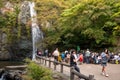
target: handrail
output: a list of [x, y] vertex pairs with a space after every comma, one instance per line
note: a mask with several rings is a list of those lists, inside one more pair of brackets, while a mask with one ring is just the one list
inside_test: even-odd
[[81, 78], [87, 80], [95, 80], [94, 77], [94, 75], [92, 75], [86, 76], [78, 72], [72, 67], [71, 68], [71, 73], [70, 71], [71, 74], [70, 79], [73, 80], [74, 80], [74, 75], [76, 75]]
[[[62, 65], [61, 66], [60, 72], [63, 73], [63, 66], [71, 67], [70, 68], [70, 80], [74, 80], [74, 76], [76, 75], [81, 78], [87, 80], [95, 80], [94, 77], [94, 75], [92, 75], [86, 76], [78, 72], [72, 67], [69, 66], [71, 65], [67, 64], [61, 62], [53, 61], [49, 58], [50, 59], [47, 59], [41, 56], [36, 55], [36, 59], [39, 59], [40, 63], [44, 63], [45, 61], [45, 67], [46, 65], [47, 60], [49, 63], [49, 68], [51, 68], [51, 62], [54, 63], [54, 70], [56, 70], [57, 63], [58, 64]], [[42, 60], [43, 60], [43, 61], [42, 62]]]

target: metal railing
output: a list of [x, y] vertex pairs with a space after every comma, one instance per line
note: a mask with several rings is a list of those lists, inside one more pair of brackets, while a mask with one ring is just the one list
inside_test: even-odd
[[65, 72], [63, 72], [64, 70], [63, 71], [64, 68], [62, 67], [67, 66], [65, 67], [70, 67], [70, 76], [70, 80], [75, 80], [75, 76], [74, 78], [75, 75], [81, 78], [81, 79], [88, 80], [95, 80], [94, 77], [94, 75], [92, 75], [86, 76], [78, 72], [72, 67], [71, 68], [70, 65], [62, 62], [58, 62], [50, 59], [51, 58], [47, 58], [40, 56], [36, 55], [36, 57], [37, 61], [41, 64], [45, 64], [43, 65], [47, 66], [47, 61], [48, 63], [48, 67], [51, 68], [52, 68], [52, 65], [51, 63], [55, 64], [53, 66], [54, 66], [54, 70], [56, 70], [56, 66], [59, 65], [60, 65], [60, 72], [63, 73]]

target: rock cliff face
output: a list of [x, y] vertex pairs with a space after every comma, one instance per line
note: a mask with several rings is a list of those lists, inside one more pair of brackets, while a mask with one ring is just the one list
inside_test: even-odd
[[[29, 56], [32, 51], [32, 44], [31, 37], [28, 38], [26, 34], [27, 31], [24, 30], [26, 30], [25, 25], [28, 24], [29, 20], [30, 22], [30, 9], [28, 3], [28, 1], [25, 1], [21, 3], [20, 12], [19, 16], [18, 16], [20, 23], [22, 31], [21, 30], [22, 34], [20, 39], [17, 43], [17, 44], [12, 45], [13, 46], [12, 49], [10, 44], [9, 46], [7, 43], [7, 37], [6, 33], [2, 32], [2, 30], [0, 30], [0, 60], [6, 60], [11, 59], [11, 56], [12, 58], [14, 53], [16, 57], [16, 54], [21, 55], [18, 57], [23, 56], [27, 56], [25, 55], [29, 54]], [[10, 11], [14, 11], [14, 5], [13, 5], [9, 2], [7, 2], [5, 6], [6, 7], [4, 7], [0, 9], [0, 13], [3, 14], [7, 11], [9, 10]], [[14, 50], [14, 52], [11, 52], [11, 50], [7, 50], [9, 49], [7, 48]]]
[[30, 18], [30, 9], [28, 1], [24, 1], [21, 5], [21, 11], [19, 17], [22, 24], [27, 24], [27, 23]]
[[6, 50], [7, 44], [7, 35], [0, 30], [0, 60], [7, 60], [11, 58], [9, 53], [7, 49]]
[[[0, 60], [9, 60], [11, 57], [9, 51], [7, 49], [7, 45], [8, 47], [7, 42], [7, 37], [6, 33], [4, 33], [1, 29], [0, 32]], [[13, 5], [9, 2], [8, 1], [4, 7], [0, 9], [0, 13], [3, 14], [8, 11], [13, 11]]]

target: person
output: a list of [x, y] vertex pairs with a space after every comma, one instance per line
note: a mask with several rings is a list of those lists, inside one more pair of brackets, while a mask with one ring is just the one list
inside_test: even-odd
[[83, 62], [83, 54], [81, 52], [79, 56], [79, 61], [80, 63], [78, 64], [82, 64]]
[[119, 64], [119, 60], [120, 60], [119, 58], [120, 56], [117, 52], [114, 56], [113, 61], [114, 59], [115, 64]]
[[65, 61], [65, 53], [63, 51], [61, 55], [62, 61]]
[[107, 75], [106, 70], [107, 63], [109, 58], [108, 51], [106, 48], [105, 51], [101, 53], [101, 59], [102, 71], [102, 75], [106, 75], [104, 76], [108, 77], [108, 73]]
[[119, 55], [118, 60], [119, 65], [120, 63], [120, 53], [117, 55]]
[[59, 53], [58, 49], [57, 47], [53, 53], [54, 59], [56, 61], [58, 61], [58, 56], [60, 55], [60, 51]]
[[67, 53], [66, 55], [65, 62], [68, 63], [70, 62], [70, 53]]
[[[70, 61], [70, 65], [72, 68], [73, 66], [75, 70], [80, 73], [80, 70], [78, 66], [77, 65], [78, 57], [77, 59], [76, 51], [74, 50], [71, 51]], [[79, 78], [80, 78], [80, 77], [79, 76]]]
[[89, 64], [90, 62], [90, 52], [88, 48], [86, 52], [85, 51], [86, 63]]
[[48, 57], [48, 49], [46, 49], [44, 53], [44, 56], [47, 57]]
[[37, 53], [39, 56], [42, 56], [42, 54], [41, 50], [38, 50]]
[[68, 52], [68, 50], [65, 50], [65, 54], [69, 53]]

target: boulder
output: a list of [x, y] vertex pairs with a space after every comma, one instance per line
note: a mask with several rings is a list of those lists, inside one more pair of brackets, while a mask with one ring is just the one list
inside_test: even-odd
[[5, 72], [5, 70], [4, 69], [0, 69], [0, 79]]
[[6, 50], [2, 51], [0, 51], [0, 60], [9, 60], [11, 57], [8, 51]]
[[[8, 66], [3, 69], [0, 69], [0, 80], [23, 80], [22, 76], [25, 72], [25, 70], [26, 66]], [[24, 68], [24, 70], [19, 70], [19, 69], [23, 68], [22, 69]], [[15, 68], [15, 69], [14, 70], [14, 68]]]

